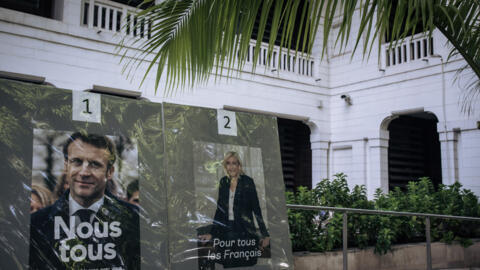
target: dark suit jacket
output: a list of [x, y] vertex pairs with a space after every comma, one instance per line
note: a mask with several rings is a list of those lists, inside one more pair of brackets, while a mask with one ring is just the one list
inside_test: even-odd
[[[63, 218], [64, 222], [69, 226], [69, 212], [68, 195], [68, 191], [52, 205], [36, 212], [31, 217], [30, 240], [30, 269], [67, 269], [71, 268], [80, 269], [103, 268], [120, 267], [128, 269], [140, 269], [139, 217], [138, 208], [131, 204], [125, 202], [118, 199], [110, 193], [106, 193], [104, 203], [95, 216], [93, 224], [98, 223], [103, 233], [103, 226], [112, 222], [116, 221], [120, 222], [121, 235], [117, 237], [109, 235], [106, 237], [84, 239], [80, 239], [86, 248], [91, 244], [95, 251], [99, 248], [101, 243], [103, 250], [106, 244], [111, 243], [115, 244], [116, 257], [107, 260], [103, 256], [113, 252], [107, 252], [103, 251], [102, 259], [91, 261], [84, 261], [76, 263], [68, 256], [71, 260], [66, 263], [61, 261], [61, 254], [59, 250], [60, 241], [68, 237], [61, 228], [60, 240], [54, 239], [54, 222], [55, 216], [59, 216]], [[71, 248], [77, 244], [71, 244]]]
[[[263, 238], [269, 236], [269, 235], [263, 219], [255, 186], [253, 179], [246, 175], [240, 175], [236, 189], [233, 208], [234, 218], [235, 222], [240, 222], [239, 227], [243, 229], [243, 232], [249, 235], [257, 235], [253, 218], [254, 215]], [[228, 221], [228, 211], [229, 197], [230, 179], [225, 176], [220, 181], [219, 192], [217, 204], [217, 208], [214, 219], [214, 225], [212, 229], [212, 235], [217, 235], [223, 232]]]

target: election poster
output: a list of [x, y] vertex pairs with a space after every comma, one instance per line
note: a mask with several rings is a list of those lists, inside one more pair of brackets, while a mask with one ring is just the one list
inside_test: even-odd
[[[265, 194], [265, 182], [262, 163], [261, 149], [257, 147], [250, 147], [235, 145], [199, 142], [194, 142], [194, 176], [196, 199], [196, 211], [200, 217], [198, 230], [200, 260], [199, 264], [201, 268], [207, 268], [217, 263], [222, 265], [243, 266], [265, 264], [268, 260], [258, 260], [262, 258], [270, 258], [270, 250], [269, 239], [267, 214]], [[236, 175], [237, 177], [235, 192], [227, 187], [229, 181], [231, 187]], [[228, 217], [223, 215], [223, 209], [229, 209]], [[238, 222], [234, 221], [237, 215]]]
[[164, 104], [166, 150], [169, 203], [169, 237], [172, 269], [293, 269], [292, 258], [287, 226], [285, 226], [286, 215], [283, 178], [281, 172], [281, 166], [276, 117], [170, 104]]
[[164, 153], [161, 105], [144, 101], [77, 91], [63, 90], [47, 86], [0, 80], [0, 123], [2, 135], [0, 141], [2, 182], [0, 216], [0, 233], [2, 238], [0, 250], [1, 269], [168, 269], [167, 216], [164, 170]]
[[294, 269], [287, 222], [283, 180], [276, 118], [271, 116], [146, 101], [83, 91], [71, 91], [50, 86], [0, 79], [0, 171], [2, 175], [0, 195], [0, 269]]
[[[121, 136], [107, 136], [84, 132], [60, 131], [33, 129], [33, 148], [31, 198], [30, 268], [40, 268], [49, 265], [57, 267], [92, 269], [97, 268], [140, 268], [140, 252], [131, 252], [131, 250], [140, 250], [139, 219], [140, 208], [139, 197], [139, 184], [137, 167], [138, 161], [138, 152], [135, 141]], [[85, 218], [81, 213], [86, 213]]]

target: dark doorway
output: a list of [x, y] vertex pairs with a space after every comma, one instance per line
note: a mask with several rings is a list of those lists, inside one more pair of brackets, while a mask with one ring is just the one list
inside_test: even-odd
[[[308, 44], [309, 37], [308, 32], [306, 38], [307, 42], [306, 47], [302, 49], [305, 36], [305, 29], [307, 22], [306, 18], [304, 18], [302, 23], [302, 13], [305, 5], [307, 5], [307, 11], [311, 3], [309, 1], [301, 0], [297, 9], [296, 15], [296, 19], [293, 25], [294, 29], [293, 33], [291, 38], [292, 40], [291, 44], [284, 44], [283, 46], [293, 50], [295, 50], [298, 42], [299, 46], [298, 50], [306, 53], [309, 51]], [[270, 8], [266, 22], [265, 31], [263, 35], [262, 41], [268, 43], [271, 35], [272, 25], [274, 15], [275, 5], [274, 3]], [[252, 39], [257, 40], [258, 34], [258, 30], [260, 22], [262, 9], [260, 8], [258, 11], [252, 34]], [[284, 25], [280, 24], [277, 35], [274, 44], [280, 46], [282, 42], [281, 37], [283, 31]], [[284, 12], [288, 12], [291, 10], [284, 10]]]
[[283, 174], [286, 190], [292, 191], [296, 190], [299, 186], [305, 186], [311, 189], [312, 179], [312, 162], [311, 155], [310, 132], [309, 127], [300, 121], [278, 118], [278, 125]]
[[153, 6], [155, 3], [155, 1], [148, 2], [144, 3], [144, 0], [112, 0], [112, 1], [123, 4], [128, 5], [132, 7], [138, 7], [144, 9]]
[[419, 113], [417, 114], [403, 115], [391, 121], [388, 128], [390, 137], [389, 139], [388, 156], [389, 190], [399, 187], [404, 190], [409, 182], [418, 180], [418, 178], [426, 176], [430, 178], [436, 187], [441, 183], [441, 162], [439, 137], [436, 126], [438, 121], [434, 114], [428, 113]]
[[53, 18], [53, 14], [54, 0], [2, 0], [0, 3], [0, 7], [14, 10], [31, 14], [48, 18]]

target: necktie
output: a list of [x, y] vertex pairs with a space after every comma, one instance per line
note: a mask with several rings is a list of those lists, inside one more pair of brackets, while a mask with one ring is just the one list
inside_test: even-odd
[[90, 218], [93, 213], [94, 215], [94, 211], [89, 209], [81, 209], [77, 211], [76, 211], [75, 215], [79, 217], [81, 223], [86, 222], [90, 223]]

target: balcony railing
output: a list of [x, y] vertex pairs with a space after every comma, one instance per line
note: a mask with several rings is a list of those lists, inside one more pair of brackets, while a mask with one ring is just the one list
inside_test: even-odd
[[382, 50], [381, 54], [382, 58], [382, 62], [385, 68], [396, 66], [420, 60], [428, 57], [434, 54], [433, 37], [428, 37], [425, 33], [421, 33], [410, 37], [405, 38], [403, 41], [394, 42], [385, 44], [382, 45]]
[[84, 0], [82, 3], [82, 25], [95, 29], [99, 31], [115, 32], [136, 38], [150, 38], [151, 34], [151, 23], [144, 20], [138, 21], [136, 15], [137, 9], [126, 5], [106, 0]]
[[[82, 9], [81, 24], [98, 31], [104, 31], [117, 33], [135, 38], [150, 38], [152, 34], [152, 27], [151, 23], [144, 20], [138, 21], [136, 15], [137, 9], [126, 5], [107, 0], [82, 0]], [[298, 75], [308, 77], [313, 77], [314, 71], [314, 61], [308, 54], [296, 53], [292, 50], [283, 49], [279, 59], [280, 50], [278, 46], [275, 46], [272, 56], [269, 60], [267, 56], [268, 43], [262, 43], [258, 60], [256, 74], [261, 73], [262, 68], [267, 71], [265, 75], [273, 75], [277, 71], [280, 75], [287, 74]], [[247, 57], [247, 64], [252, 64], [256, 41], [252, 40], [249, 45]], [[248, 67], [244, 70], [248, 72]]]
[[[296, 55], [294, 50], [290, 50], [282, 49], [281, 56], [280, 58], [278, 57], [280, 53], [280, 47], [276, 46], [274, 47], [273, 52], [269, 60], [267, 53], [268, 49], [268, 43], [262, 43], [260, 50], [259, 56], [257, 60], [257, 68], [265, 68], [265, 67], [271, 71], [288, 72], [293, 73], [304, 76], [313, 77], [314, 71], [314, 60], [307, 54], [297, 53]], [[255, 40], [252, 40], [249, 46], [247, 58], [247, 63], [252, 63], [256, 42]]]
[[425, 213], [405, 212], [364, 209], [350, 208], [345, 208], [322, 206], [302, 205], [288, 204], [285, 206], [289, 209], [296, 210], [324, 211], [343, 212], [342, 240], [343, 244], [343, 270], [348, 270], [348, 238], [347, 240], [348, 232], [348, 213], [355, 214], [382, 215], [405, 216], [413, 216], [425, 218], [426, 253], [426, 270], [432, 270], [431, 238], [430, 231], [431, 227], [430, 222], [430, 218], [448, 219], [480, 222], [480, 218], [476, 217], [458, 216], [445, 215]]

